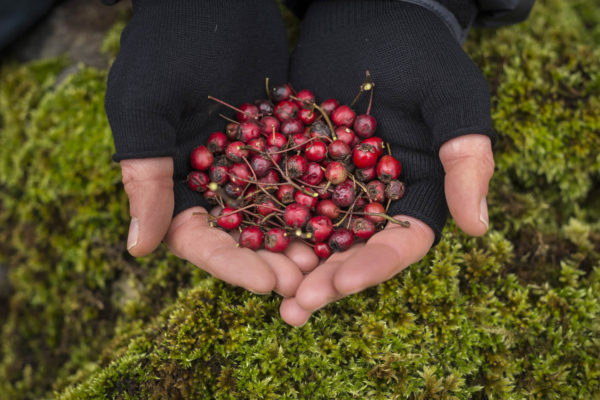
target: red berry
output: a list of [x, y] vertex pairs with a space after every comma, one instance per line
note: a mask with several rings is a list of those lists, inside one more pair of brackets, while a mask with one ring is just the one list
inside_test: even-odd
[[236, 185], [231, 182], [227, 182], [223, 187], [224, 192], [230, 197], [235, 198], [239, 197], [243, 192], [244, 186]]
[[339, 184], [343, 182], [347, 179], [348, 173], [344, 165], [337, 161], [333, 161], [327, 165], [325, 172], [325, 178], [330, 182], [335, 185], [335, 184]]
[[255, 154], [252, 158], [250, 162], [252, 169], [258, 179], [264, 177], [273, 166], [272, 162], [266, 158], [259, 154]]
[[304, 126], [301, 120], [296, 118], [292, 118], [282, 121], [280, 128], [280, 130], [284, 135], [289, 136], [300, 133], [303, 133], [304, 129]]
[[274, 109], [274, 106], [272, 102], [268, 100], [264, 99], [259, 99], [254, 102], [254, 103], [258, 108], [259, 114], [262, 115], [266, 116], [272, 114]]
[[232, 162], [227, 158], [225, 154], [221, 154], [221, 155], [216, 156], [213, 162], [212, 166], [224, 166], [229, 168], [232, 164]]
[[347, 229], [343, 228], [338, 228], [333, 232], [328, 241], [329, 246], [333, 252], [346, 250], [352, 246], [354, 239], [352, 232]]
[[290, 146], [288, 147], [293, 147], [296, 149], [295, 150], [299, 151], [303, 150], [304, 146], [309, 139], [308, 138], [304, 133], [298, 133], [291, 136], [290, 141]]
[[339, 102], [335, 99], [327, 99], [321, 103], [321, 108], [329, 115], [337, 108], [339, 107]]
[[369, 144], [375, 148], [377, 153], [377, 157], [378, 157], [382, 156], [384, 143], [382, 139], [378, 137], [374, 136], [363, 140], [361, 143], [365, 144]]
[[376, 178], [376, 172], [374, 167], [369, 167], [371, 168], [359, 168], [355, 170], [354, 174], [357, 179], [362, 182], [368, 182]]
[[[385, 214], [385, 209], [382, 204], [375, 202], [366, 205], [363, 210], [365, 213], [378, 214]], [[374, 223], [377, 224], [381, 223], [385, 221], [385, 218], [375, 215], [365, 215], [365, 218], [368, 219]]]
[[319, 258], [324, 259], [328, 258], [332, 253], [332, 252], [328, 244], [324, 242], [319, 243], [315, 244], [314, 249], [315, 254], [319, 257]]
[[298, 105], [301, 107], [311, 107], [313, 103], [314, 105], [315, 99], [315, 95], [310, 91], [305, 89], [298, 92], [297, 93], [295, 97], [298, 99]]
[[278, 131], [280, 126], [280, 122], [276, 117], [272, 116], [266, 116], [260, 119], [260, 121], [262, 125], [261, 132], [266, 135], [270, 134], [274, 131]]
[[385, 184], [378, 180], [371, 180], [366, 186], [367, 192], [371, 201], [382, 203], [385, 199]]
[[342, 126], [351, 127], [353, 123], [356, 116], [355, 112], [349, 107], [345, 105], [342, 105], [334, 110], [331, 115], [331, 119], [334, 124], [338, 126]]
[[355, 193], [353, 181], [347, 180], [340, 184], [335, 187], [332, 196], [332, 201], [340, 207], [347, 207], [351, 206], [355, 198]]
[[207, 190], [209, 182], [209, 178], [207, 174], [203, 172], [197, 171], [191, 171], [187, 177], [187, 181], [188, 187], [193, 190], [199, 192], [203, 192]]
[[357, 116], [355, 120], [353, 125], [355, 133], [363, 138], [367, 138], [372, 136], [375, 132], [377, 123], [375, 118], [373, 116], [365, 114]]
[[280, 178], [278, 173], [275, 170], [272, 169], [268, 170], [266, 174], [258, 180], [261, 184], [275, 184], [280, 182]]
[[340, 213], [340, 208], [331, 200], [326, 199], [318, 202], [316, 209], [316, 215], [322, 215], [329, 218], [329, 219], [333, 220], [337, 219]]
[[331, 137], [331, 131], [327, 125], [323, 122], [318, 120], [311, 125], [310, 132], [310, 136], [313, 137]]
[[272, 228], [265, 233], [264, 240], [264, 245], [266, 249], [275, 252], [282, 252], [288, 247], [290, 240], [289, 236], [283, 229], [277, 228]]
[[217, 219], [217, 223], [223, 228], [227, 230], [232, 230], [236, 228], [241, 224], [242, 220], [241, 212], [237, 212], [234, 208], [229, 207], [225, 207], [221, 212], [219, 217]]
[[274, 110], [274, 114], [280, 121], [284, 121], [290, 119], [296, 118], [298, 114], [299, 110], [298, 106], [294, 101], [290, 100], [283, 100], [276, 105]]
[[209, 137], [207, 141], [207, 146], [208, 150], [214, 154], [216, 153], [220, 153], [224, 152], [226, 147], [228, 143], [228, 139], [226, 135], [222, 132], [213, 132]]
[[278, 132], [274, 132], [272, 133], [267, 135], [266, 137], [267, 137], [266, 141], [268, 146], [274, 146], [280, 149], [284, 147], [287, 143], [287, 137], [284, 135]]
[[355, 218], [352, 222], [352, 231], [355, 236], [361, 239], [367, 239], [371, 237], [375, 232], [375, 224], [371, 221], [365, 218]]
[[345, 160], [351, 155], [351, 150], [349, 145], [340, 140], [335, 140], [329, 144], [328, 148], [328, 152], [331, 158], [335, 160]]
[[249, 144], [247, 145], [253, 148], [259, 152], [263, 152], [266, 148], [266, 141], [264, 137], [261, 137], [250, 140], [247, 144]]
[[227, 124], [225, 132], [226, 135], [229, 140], [237, 140], [239, 127], [239, 123], [235, 123], [233, 122], [228, 124]]
[[245, 144], [240, 141], [236, 141], [229, 144], [226, 149], [226, 154], [227, 158], [234, 162], [241, 162], [244, 158], [248, 156], [248, 150], [244, 149]]
[[302, 181], [310, 185], [317, 186], [323, 179], [324, 174], [320, 165], [314, 162], [309, 162], [307, 165], [307, 170], [300, 178]]
[[375, 166], [377, 162], [377, 151], [375, 147], [369, 144], [362, 143], [353, 148], [353, 162], [357, 168], [367, 168]]
[[277, 208], [275, 203], [270, 199], [264, 195], [262, 195], [257, 199], [256, 206], [256, 212], [261, 215], [264, 216], [268, 215], [274, 212], [275, 211], [279, 211], [279, 209]]
[[229, 170], [229, 178], [231, 183], [238, 186], [244, 186], [250, 180], [251, 176], [250, 170], [248, 168], [245, 163], [234, 163]]
[[266, 153], [267, 152], [274, 163], [278, 163], [281, 159], [280, 147], [269, 145], [267, 145]]
[[261, 130], [258, 124], [252, 120], [240, 123], [238, 131], [238, 140], [243, 141], [241, 142], [247, 143], [251, 140], [260, 137]]
[[338, 140], [339, 140], [347, 144], [347, 145], [352, 147], [352, 144], [356, 136], [353, 131], [349, 128], [344, 126], [339, 127], [335, 128], [335, 134]]
[[384, 155], [379, 161], [376, 168], [378, 178], [383, 182], [387, 183], [392, 180], [397, 179], [400, 174], [401, 170], [401, 165], [399, 161], [393, 157], [389, 155]]
[[277, 192], [277, 199], [284, 204], [288, 204], [294, 202], [294, 192], [295, 190], [293, 186], [286, 184], [282, 185], [280, 185]]
[[311, 143], [306, 146], [305, 153], [306, 158], [310, 161], [318, 162], [322, 160], [326, 157], [327, 153], [327, 145], [322, 142], [314, 139]]
[[405, 186], [403, 182], [397, 180], [393, 180], [388, 183], [385, 189], [385, 194], [386, 198], [394, 201], [399, 199], [403, 197], [405, 192]]
[[301, 176], [306, 172], [307, 168], [307, 162], [305, 158], [300, 155], [294, 155], [289, 157], [286, 163], [286, 171], [290, 178], [297, 178]]
[[244, 122], [254, 120], [257, 116], [258, 118], [259, 110], [255, 104], [245, 103], [238, 107], [242, 112], [237, 112], [235, 116], [239, 122]]
[[359, 210], [363, 208], [367, 203], [367, 200], [363, 197], [357, 197], [354, 204], [354, 208], [357, 210]]
[[203, 193], [203, 198], [210, 204], [218, 204], [217, 199], [219, 195], [218, 196], [218, 192], [214, 191], [213, 191], [209, 189]]
[[193, 149], [190, 156], [190, 160], [192, 168], [198, 170], [203, 171], [209, 168], [212, 164], [214, 160], [214, 157], [207, 147], [200, 145]]
[[312, 239], [316, 242], [324, 242], [329, 238], [333, 231], [333, 225], [330, 219], [325, 216], [320, 215], [312, 218], [308, 221], [306, 227], [306, 231], [312, 233]]
[[219, 166], [211, 166], [209, 170], [209, 176], [211, 181], [216, 183], [219, 185], [224, 185], [228, 180], [228, 167], [221, 165]]
[[329, 199], [331, 196], [330, 187], [330, 183], [325, 181], [323, 181], [313, 189], [318, 193], [318, 198], [321, 199]]
[[310, 217], [310, 212], [308, 207], [304, 205], [297, 203], [292, 203], [286, 206], [283, 217], [286, 224], [291, 227], [296, 228], [302, 228], [306, 224]]
[[312, 124], [315, 120], [317, 115], [316, 116], [316, 112], [312, 109], [302, 108], [299, 112], [298, 118], [302, 121], [303, 124], [308, 125]]
[[248, 249], [256, 250], [260, 248], [262, 244], [264, 239], [264, 235], [258, 226], [246, 226], [242, 231], [239, 238], [239, 243], [241, 247], [250, 248]]
[[275, 102], [279, 102], [288, 99], [290, 95], [292, 95], [293, 92], [290, 85], [288, 84], [283, 84], [285, 85], [273, 86], [271, 89], [271, 97]]
[[[297, 190], [294, 195], [294, 199], [297, 203], [302, 204], [306, 206], [310, 209], [314, 209], [314, 208], [317, 204], [318, 200], [318, 196], [314, 196], [308, 195], [298, 190]], [[309, 189], [305, 189], [306, 191], [311, 192], [313, 192]]]

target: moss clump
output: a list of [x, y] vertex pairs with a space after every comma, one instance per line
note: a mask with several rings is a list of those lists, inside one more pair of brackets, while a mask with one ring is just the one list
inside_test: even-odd
[[[600, 392], [600, 210], [598, 184], [600, 180], [600, 64], [597, 2], [538, 1], [529, 20], [515, 27], [475, 32], [466, 47], [492, 84], [495, 122], [501, 138], [496, 150], [497, 171], [490, 189], [491, 232], [482, 239], [468, 238], [450, 223], [440, 244], [421, 261], [390, 281], [322, 309], [302, 328], [290, 328], [278, 318], [278, 296], [260, 297], [215, 280], [163, 251], [137, 261], [128, 256], [124, 247], [128, 217], [117, 165], [109, 163], [112, 143], [103, 108], [106, 72], [81, 66], [65, 80], [60, 76], [68, 61], [52, 60], [2, 67], [0, 78], [0, 224], [0, 264], [9, 266], [10, 290], [3, 301], [0, 359], [0, 394], [7, 399], [163, 398], [274, 399], [485, 399], [594, 399]], [[115, 54], [119, 27], [114, 28], [105, 47]]]

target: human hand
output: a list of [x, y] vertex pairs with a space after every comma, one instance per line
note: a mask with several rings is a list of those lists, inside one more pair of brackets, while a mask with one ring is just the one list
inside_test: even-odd
[[[393, 224], [388, 224], [384, 230], [377, 233], [366, 242], [354, 245], [347, 251], [335, 254], [304, 277], [294, 296], [283, 300], [280, 309], [281, 316], [288, 323], [295, 326], [303, 325], [313, 313], [327, 305], [349, 295], [386, 281], [425, 256], [434, 242], [434, 232], [429, 226], [418, 219], [405, 215], [395, 215], [396, 219], [410, 221], [410, 227], [406, 228]], [[490, 139], [486, 136], [475, 134], [461, 136], [450, 140], [441, 147], [439, 155], [445, 171], [445, 195], [450, 212], [458, 226], [465, 232], [474, 236], [484, 235], [488, 227], [487, 205], [485, 199], [488, 189], [488, 185], [494, 170], [494, 165]]]
[[106, 108], [115, 141], [116, 153], [114, 159], [121, 163], [124, 186], [129, 199], [131, 220], [127, 249], [133, 256], [143, 256], [153, 251], [163, 239], [176, 255], [199, 266], [220, 279], [256, 292], [265, 293], [275, 290], [285, 295], [292, 295], [301, 278], [301, 268], [310, 268], [317, 260], [311, 253], [307, 259], [305, 248], [295, 244], [284, 254], [268, 255], [234, 247], [232, 236], [209, 227], [205, 217], [192, 214], [196, 211], [205, 212], [203, 196], [188, 189], [185, 180], [189, 167], [189, 154], [194, 147], [204, 142], [210, 133], [222, 129], [224, 122], [218, 118], [221, 106], [209, 102], [207, 96], [212, 95], [236, 104], [264, 96], [264, 80], [267, 75], [274, 82], [287, 82], [287, 43], [283, 23], [275, 2], [268, 0], [237, 2], [198, 2], [190, 0], [179, 0], [166, 3], [146, 0], [134, 0], [134, 16], [123, 33], [121, 50], [110, 72], [106, 100]]
[[[391, 226], [373, 236], [366, 244], [357, 244], [344, 253], [336, 254], [305, 277], [294, 297], [283, 301], [281, 307], [282, 318], [292, 325], [299, 325], [305, 322], [315, 310], [342, 297], [389, 279], [412, 263], [420, 260], [440, 237], [449, 209], [461, 229], [472, 235], [482, 235], [487, 229], [487, 206], [485, 198], [494, 167], [491, 146], [496, 137], [491, 125], [489, 91], [486, 81], [439, 18], [422, 7], [400, 2], [336, 2], [324, 0], [312, 4], [302, 25], [297, 48], [292, 58], [291, 81], [298, 88], [310, 88], [321, 99], [333, 97], [349, 103], [355, 95], [366, 70], [370, 70], [375, 86], [372, 113], [378, 121], [377, 134], [390, 144], [393, 155], [404, 165], [401, 179], [405, 181], [407, 189], [405, 196], [391, 205], [389, 213], [411, 221], [410, 229]], [[359, 114], [366, 110], [367, 95], [355, 107]]]

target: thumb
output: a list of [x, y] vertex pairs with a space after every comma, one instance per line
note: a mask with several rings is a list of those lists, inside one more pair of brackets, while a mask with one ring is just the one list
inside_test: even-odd
[[160, 158], [128, 159], [120, 161], [122, 172], [122, 179], [129, 201], [131, 219], [127, 243], [128, 251], [135, 257], [147, 255], [157, 247], [165, 236], [171, 221], [174, 208], [173, 175], [173, 160], [169, 157], [158, 157]]
[[488, 192], [488, 185], [494, 171], [494, 163], [490, 138], [480, 134], [470, 134], [457, 137], [446, 142], [440, 147], [439, 156], [445, 171], [445, 191], [447, 203], [451, 214], [459, 227], [466, 233], [473, 236], [481, 236], [487, 231], [489, 223], [486, 197]]

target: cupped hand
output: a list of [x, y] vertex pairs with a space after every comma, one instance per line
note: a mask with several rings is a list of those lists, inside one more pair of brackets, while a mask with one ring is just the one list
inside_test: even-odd
[[294, 298], [283, 300], [281, 314], [284, 320], [293, 325], [299, 325], [307, 321], [313, 312], [331, 302], [389, 279], [409, 265], [421, 259], [440, 237], [449, 212], [463, 231], [471, 235], [482, 235], [487, 229], [488, 222], [486, 196], [494, 166], [491, 146], [496, 137], [491, 120], [489, 87], [481, 72], [465, 53], [442, 19], [426, 8], [405, 2], [375, 2], [364, 0], [345, 2], [323, 0], [311, 4], [302, 23], [296, 49], [291, 58], [290, 78], [295, 87], [312, 89], [319, 99], [334, 98], [345, 104], [352, 103], [368, 69], [375, 86], [371, 96], [364, 94], [353, 106], [357, 114], [370, 113], [377, 121], [376, 135], [389, 144], [388, 149], [403, 165], [399, 179], [406, 184], [406, 192], [402, 198], [390, 204], [389, 214], [411, 221], [410, 229], [391, 225], [375, 235], [365, 244], [359, 244], [340, 254], [336, 254], [305, 277]]
[[236, 236], [209, 225], [206, 208], [200, 207], [191, 207], [172, 218], [174, 200], [172, 175], [173, 168], [171, 159], [164, 157], [135, 160], [125, 160], [121, 162], [124, 187], [129, 199], [132, 218], [128, 240], [128, 251], [135, 256], [144, 256], [153, 251], [163, 239], [168, 247], [175, 255], [196, 265], [215, 277], [231, 284], [245, 288], [253, 292], [264, 294], [274, 291], [284, 296], [293, 296], [303, 277], [303, 271], [309, 271], [317, 265], [318, 260], [311, 248], [300, 242], [292, 242], [284, 253], [274, 253], [264, 250], [255, 251], [238, 247]]
[[121, 163], [124, 186], [129, 199], [131, 220], [127, 245], [128, 251], [135, 256], [144, 256], [151, 252], [164, 240], [172, 252], [204, 269], [215, 277], [258, 293], [267, 293], [274, 290], [286, 296], [293, 295], [301, 279], [303, 269], [312, 269], [318, 260], [305, 245], [293, 244], [284, 254], [270, 254], [238, 248], [230, 235], [208, 225], [207, 218], [193, 212], [205, 213], [203, 195], [188, 189], [185, 179], [190, 169], [189, 156], [193, 148], [204, 143], [212, 132], [225, 129], [226, 121], [218, 116], [229, 111], [208, 99], [209, 95], [237, 105], [265, 97], [264, 84], [266, 76], [274, 83], [287, 82], [288, 45], [283, 21], [277, 4], [270, 0], [251, 0], [237, 3], [184, 0], [165, 2], [133, 0], [134, 13], [121, 38], [121, 48], [109, 74], [105, 104], [116, 148], [114, 159]]
[[[325, 306], [342, 298], [388, 280], [412, 264], [422, 259], [432, 246], [435, 236], [433, 230], [425, 223], [415, 218], [397, 214], [394, 218], [410, 221], [410, 228], [405, 228], [389, 222], [385, 229], [375, 234], [365, 243], [356, 244], [346, 251], [335, 254], [304, 277], [297, 290], [295, 296], [282, 301], [280, 311], [283, 320], [291, 325], [300, 326], [307, 322], [312, 314]], [[439, 155], [445, 171], [445, 193], [449, 209], [458, 226], [466, 233], [475, 236], [483, 235], [488, 230], [488, 217], [486, 197], [489, 183], [494, 170], [494, 163], [490, 139], [486, 136], [473, 134], [459, 137], [446, 142], [440, 149]]]

